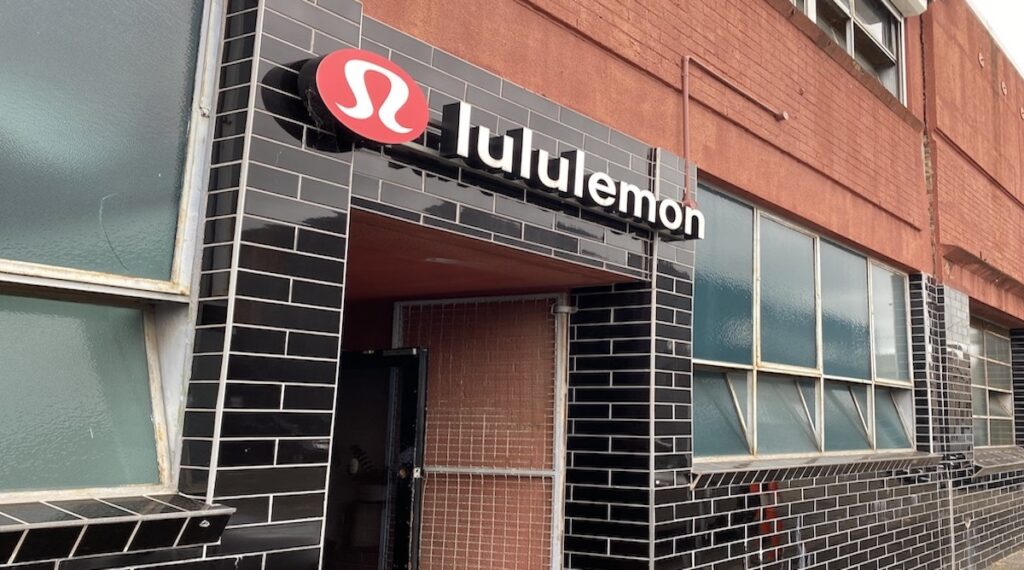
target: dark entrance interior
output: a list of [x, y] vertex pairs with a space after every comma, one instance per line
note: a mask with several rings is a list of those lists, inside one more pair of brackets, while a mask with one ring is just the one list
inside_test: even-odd
[[422, 434], [427, 356], [425, 351], [414, 349], [379, 350], [343, 353], [334, 434], [334, 455], [326, 534], [325, 567], [376, 570], [383, 568], [416, 568], [416, 522], [420, 479], [418, 475], [423, 453]]
[[[490, 298], [495, 296], [566, 292], [576, 287], [627, 281], [626, 277], [357, 210], [351, 214], [344, 320], [342, 370], [340, 375], [328, 499], [325, 569], [381, 570], [441, 567], [427, 559], [418, 561], [419, 510], [423, 484], [417, 469], [423, 462], [423, 446], [414, 444], [424, 436], [430, 417], [423, 405], [431, 389], [426, 366], [433, 353], [412, 345], [396, 351], [394, 331], [396, 303], [431, 299]], [[450, 353], [436, 355], [449, 361], [457, 357]]]

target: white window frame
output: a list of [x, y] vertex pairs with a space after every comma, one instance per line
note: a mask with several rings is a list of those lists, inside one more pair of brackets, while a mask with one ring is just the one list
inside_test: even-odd
[[[1007, 329], [986, 320], [975, 317], [971, 319], [970, 328], [979, 330], [982, 334], [983, 354], [970, 353], [969, 355], [978, 358], [983, 364], [989, 362], [1009, 367], [1011, 375], [1011, 386], [1009, 390], [990, 387], [988, 382], [987, 367], [982, 371], [985, 382], [985, 386], [975, 387], [972, 374], [971, 379], [972, 421], [983, 420], [988, 424], [988, 445], [975, 445], [975, 449], [1004, 448], [1016, 447], [1015, 429], [1016, 425], [1014, 403], [1014, 393], [1012, 381], [1012, 353], [1010, 361], [1005, 362], [997, 360], [988, 356], [986, 335], [990, 334], [1011, 343]], [[991, 444], [991, 420], [1010, 421], [1011, 443], [995, 445]], [[991, 415], [991, 395], [994, 392], [1010, 398], [1009, 417], [995, 416]], [[986, 408], [990, 412], [986, 415], [976, 415], [973, 411], [974, 389], [980, 389], [984, 391], [986, 399]]]
[[[875, 46], [894, 61], [897, 75], [897, 92], [892, 94], [902, 103], [906, 103], [905, 33], [905, 19], [901, 12], [897, 9], [887, 0], [876, 0], [892, 15], [896, 22], [894, 42], [894, 50], [884, 46], [871, 34], [861, 27], [861, 32], [875, 44]], [[855, 29], [860, 26], [856, 13], [856, 0], [790, 0], [801, 11], [799, 1], [804, 3], [803, 13], [817, 24], [817, 11], [818, 2], [829, 2], [845, 14], [848, 18], [846, 29], [846, 45], [841, 47], [856, 61], [856, 52]], [[843, 5], [842, 1], [849, 2], [848, 6]], [[872, 74], [871, 70], [865, 70]]]
[[[913, 375], [913, 362], [910, 313], [909, 277], [906, 273], [835, 241], [827, 240], [830, 244], [864, 258], [867, 276], [870, 370], [870, 379], [844, 377], [825, 374], [822, 325], [821, 281], [820, 268], [821, 236], [809, 230], [764, 210], [751, 203], [702, 185], [701, 190], [712, 192], [750, 208], [753, 216], [752, 326], [753, 330], [751, 365], [693, 358], [693, 366], [725, 373], [745, 372], [747, 376], [747, 411], [741, 410], [731, 381], [729, 386], [735, 408], [746, 437], [750, 453], [739, 455], [701, 455], [694, 458], [696, 462], [833, 456], [862, 456], [866, 454], [904, 453], [914, 450], [914, 427], [915, 423]], [[810, 368], [763, 362], [760, 353], [761, 338], [760, 307], [760, 226], [763, 218], [813, 238], [815, 303], [816, 367]], [[759, 373], [812, 379], [815, 383], [815, 416], [817, 420], [813, 425], [818, 450], [813, 452], [774, 454], [757, 453], [757, 409], [756, 386]], [[905, 380], [878, 378], [875, 357], [875, 319], [872, 274], [875, 266], [903, 277], [906, 318], [905, 320], [909, 379]], [[862, 417], [871, 448], [845, 451], [826, 451], [824, 439], [824, 381], [864, 385], [868, 387], [868, 409]], [[912, 401], [906, 410], [896, 404], [909, 444], [908, 448], [878, 449], [875, 426], [875, 387], [905, 389]], [[702, 334], [695, 328], [693, 335]]]
[[199, 258], [196, 254], [201, 246], [203, 201], [210, 168], [210, 152], [214, 123], [211, 111], [218, 83], [221, 40], [226, 14], [225, 0], [204, 0], [186, 145], [186, 150], [171, 272], [168, 280], [158, 280], [34, 263], [0, 258], [0, 293], [134, 308], [142, 312], [159, 482], [151, 484], [22, 491], [0, 491], [0, 502], [9, 503], [23, 501], [126, 496], [177, 492], [179, 458], [172, 447], [178, 434], [168, 428], [180, 426], [184, 403], [168, 401], [164, 394], [181, 394], [183, 389], [168, 390], [171, 381], [184, 385], [184, 367], [180, 378], [165, 378], [168, 367], [166, 360], [178, 359], [184, 362], [191, 339], [184, 345], [174, 343], [172, 355], [166, 342], [161, 340], [160, 314], [166, 309], [185, 311], [193, 316]]

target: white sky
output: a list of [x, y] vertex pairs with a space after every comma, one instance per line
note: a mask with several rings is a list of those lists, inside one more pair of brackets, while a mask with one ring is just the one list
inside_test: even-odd
[[1019, 73], [1024, 76], [1024, 0], [967, 0], [975, 12], [980, 15], [1003, 49], [1014, 63]]

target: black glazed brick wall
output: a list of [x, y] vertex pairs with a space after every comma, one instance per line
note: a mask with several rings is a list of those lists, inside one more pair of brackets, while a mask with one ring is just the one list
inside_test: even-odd
[[[181, 551], [167, 561], [203, 557], [211, 560], [174, 568], [237, 568], [302, 570], [318, 567], [341, 325], [351, 171], [351, 147], [313, 126], [303, 114], [291, 113], [288, 120], [271, 112], [302, 107], [297, 98], [281, 95], [294, 81], [296, 67], [312, 55], [312, 45], [327, 49], [358, 44], [361, 9], [357, 3], [258, 2], [254, 0], [232, 0], [228, 7], [203, 254], [200, 306], [186, 416], [182, 487], [189, 494], [237, 508], [220, 544], [194, 552]], [[317, 20], [317, 31], [288, 19], [288, 14]], [[160, 562], [165, 559], [150, 558], [132, 564]]]
[[571, 303], [579, 309], [570, 319], [570, 356], [568, 412], [564, 560], [565, 568], [647, 568], [650, 554], [652, 408], [651, 404], [652, 364], [653, 291], [649, 284], [582, 289], [574, 292]]

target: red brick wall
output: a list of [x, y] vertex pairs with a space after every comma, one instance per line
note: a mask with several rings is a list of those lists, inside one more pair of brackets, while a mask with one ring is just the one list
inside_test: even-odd
[[555, 387], [555, 324], [550, 300], [514, 301], [411, 306], [403, 312], [403, 345], [427, 347], [429, 364], [425, 462], [428, 471], [424, 486], [421, 567], [427, 570], [541, 569], [550, 566], [552, 486], [551, 478], [496, 475], [472, 475], [431, 473], [430, 467], [551, 469], [553, 458]]
[[836, 234], [909, 268], [931, 271], [929, 219], [922, 150], [920, 78], [921, 52], [916, 18], [907, 24], [909, 110], [867, 89], [847, 57], [831, 46], [801, 14], [792, 14], [786, 0], [720, 0], [713, 2], [614, 0], [496, 0], [482, 3], [453, 0], [364, 0], [367, 14], [651, 144], [682, 154], [680, 63], [685, 54], [694, 54], [775, 107], [789, 111], [791, 120], [779, 123], [747, 101], [696, 72], [692, 84], [695, 101], [691, 106], [693, 154], [702, 172], [831, 234]]
[[[1024, 82], [964, 0], [937, 0], [930, 5], [925, 23], [933, 39], [934, 77], [932, 97], [933, 116], [929, 122], [936, 140], [936, 193], [938, 197], [939, 240], [944, 258], [943, 271], [946, 282], [984, 303], [1018, 318], [1024, 318], [1024, 187], [1024, 116]], [[1001, 92], [1005, 81], [1007, 93]]]

